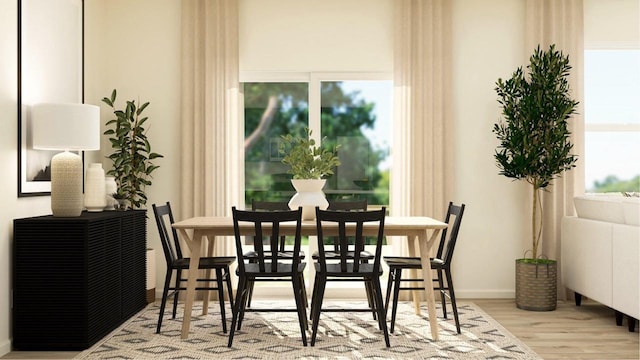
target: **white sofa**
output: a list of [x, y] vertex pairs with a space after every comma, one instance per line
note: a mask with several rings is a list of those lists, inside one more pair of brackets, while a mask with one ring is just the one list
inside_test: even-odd
[[610, 307], [616, 311], [616, 320], [618, 325], [622, 324], [623, 315], [627, 315], [629, 323], [629, 330], [634, 331], [636, 319], [640, 319], [640, 198], [609, 195], [586, 195], [573, 198], [578, 217], [563, 217], [561, 232], [561, 272], [564, 286], [576, 292], [576, 305], [580, 305], [581, 298], [584, 296]]

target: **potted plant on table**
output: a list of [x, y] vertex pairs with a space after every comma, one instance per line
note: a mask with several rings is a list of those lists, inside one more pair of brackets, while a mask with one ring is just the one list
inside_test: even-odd
[[290, 166], [288, 173], [293, 174], [292, 184], [297, 192], [292, 198], [289, 203], [289, 207], [293, 209], [299, 206], [303, 206], [303, 220], [311, 220], [315, 218], [315, 206], [325, 209], [329, 206], [322, 189], [326, 182], [326, 178], [334, 173], [334, 168], [340, 165], [337, 153], [338, 146], [331, 150], [316, 146], [315, 140], [311, 137], [312, 131], [307, 128], [305, 137], [294, 136], [290, 134], [281, 136], [281, 141], [279, 145], [279, 152], [285, 155], [282, 162]]
[[119, 202], [124, 199], [128, 207], [135, 208], [140, 208], [147, 203], [146, 186], [152, 185], [151, 175], [159, 166], [154, 164], [153, 159], [164, 157], [152, 151], [144, 126], [149, 117], [141, 115], [150, 103], [148, 101], [138, 107], [135, 100], [127, 101], [125, 109], [121, 110], [115, 108], [114, 104], [116, 100], [116, 92], [114, 88], [110, 97], [106, 97], [101, 100], [114, 110], [115, 119], [111, 119], [106, 123], [107, 129], [103, 134], [109, 136], [109, 140], [114, 151], [107, 157], [113, 161], [113, 167], [106, 174], [114, 176], [118, 188], [114, 196]]
[[531, 258], [516, 259], [516, 304], [518, 308], [541, 311], [556, 309], [557, 291], [557, 265], [555, 260], [549, 259], [539, 253], [543, 223], [541, 195], [541, 191], [546, 191], [552, 180], [574, 167], [577, 157], [571, 153], [573, 146], [570, 140], [567, 120], [575, 113], [578, 103], [571, 98], [567, 77], [571, 68], [568, 57], [551, 45], [547, 51], [542, 51], [538, 45], [527, 66], [527, 75], [520, 66], [507, 81], [498, 78], [496, 90], [504, 121], [494, 124], [493, 131], [500, 143], [495, 152], [495, 158], [501, 175], [518, 180], [523, 180], [530, 184], [533, 196], [531, 237], [532, 243]]

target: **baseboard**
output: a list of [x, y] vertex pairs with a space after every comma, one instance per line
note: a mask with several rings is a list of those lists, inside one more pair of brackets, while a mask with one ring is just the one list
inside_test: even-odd
[[11, 352], [11, 340], [7, 340], [1, 343], [0, 344], [0, 357]]
[[515, 299], [515, 290], [472, 290], [456, 289], [455, 292], [456, 298], [463, 299]]
[[[456, 298], [463, 299], [515, 299], [515, 290], [472, 290], [456, 289]], [[328, 297], [335, 299], [366, 299], [365, 294], [363, 289], [335, 289], [331, 289], [331, 292]], [[272, 290], [260, 289], [256, 291], [256, 295], [271, 299], [290, 299], [292, 296], [290, 292], [286, 291]], [[162, 290], [156, 287], [155, 292], [155, 299], [159, 301], [162, 297]], [[185, 299], [182, 293], [181, 294], [181, 299]], [[382, 289], [384, 293], [387, 289]]]

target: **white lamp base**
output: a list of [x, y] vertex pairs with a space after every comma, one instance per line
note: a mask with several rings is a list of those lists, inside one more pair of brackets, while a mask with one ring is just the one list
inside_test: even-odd
[[54, 217], [76, 217], [81, 215], [83, 207], [82, 183], [83, 169], [82, 160], [80, 156], [71, 152], [65, 151], [54, 156], [51, 161], [51, 208]]

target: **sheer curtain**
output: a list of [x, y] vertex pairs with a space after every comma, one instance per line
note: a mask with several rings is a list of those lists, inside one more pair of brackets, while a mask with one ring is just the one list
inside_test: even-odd
[[[181, 137], [181, 217], [228, 215], [232, 205], [237, 203], [238, 183], [228, 174], [238, 174], [239, 159], [243, 156], [241, 149], [236, 151], [233, 147], [242, 141], [232, 141], [238, 136], [238, 97], [239, 92], [238, 67], [238, 5], [236, 0], [183, 0], [182, 4]], [[213, 255], [235, 254], [235, 249], [231, 241], [216, 241]]]
[[[392, 215], [427, 216], [442, 219], [452, 195], [453, 172], [452, 155], [451, 68], [451, 5], [449, 0], [394, 0], [394, 132], [393, 167], [391, 183], [391, 203]], [[407, 242], [394, 239], [392, 243], [394, 254], [408, 255]]]
[[[560, 249], [561, 242], [560, 231], [560, 224], [563, 216], [574, 214], [573, 203], [573, 196], [584, 193], [584, 130], [583, 61], [584, 57], [583, 0], [526, 0], [526, 34], [525, 49], [529, 56], [539, 43], [543, 50], [553, 44], [566, 55], [568, 54], [572, 68], [569, 78], [569, 83], [573, 98], [580, 103], [576, 114], [569, 121], [571, 140], [574, 145], [573, 152], [579, 159], [576, 168], [564, 173], [562, 178], [556, 179], [544, 194], [542, 201], [543, 205], [544, 227], [542, 237], [542, 253], [548, 257], [560, 261], [561, 256]], [[565, 291], [562, 285], [562, 275], [559, 271], [558, 282], [558, 295], [561, 300], [565, 298]]]

